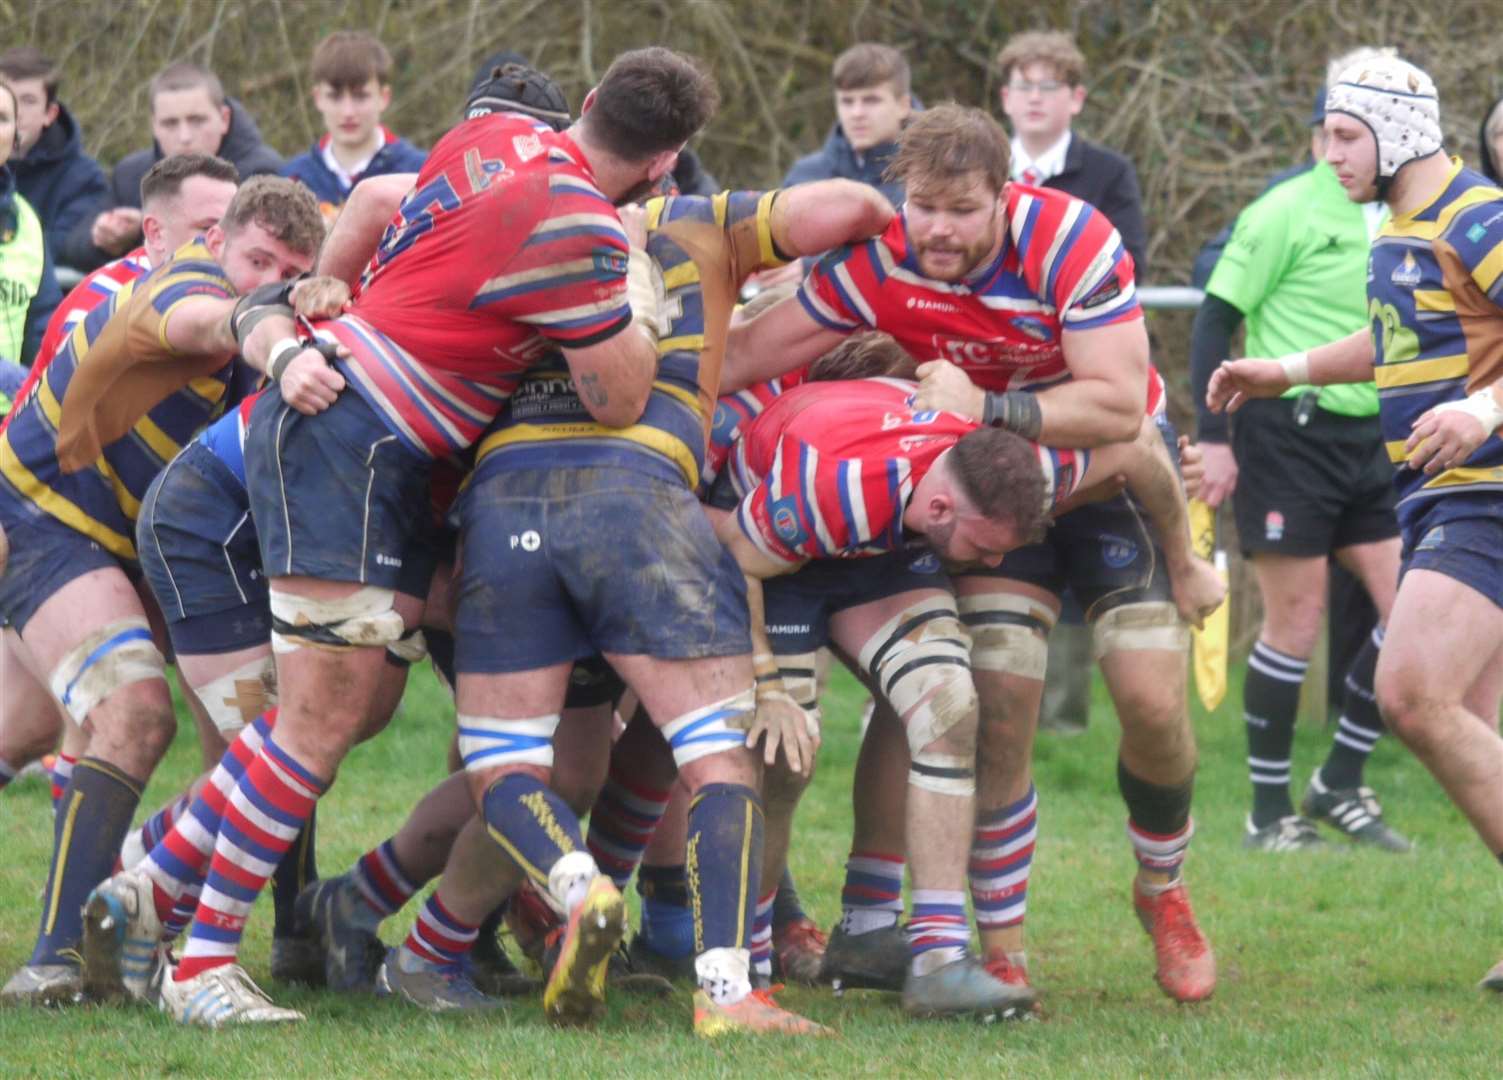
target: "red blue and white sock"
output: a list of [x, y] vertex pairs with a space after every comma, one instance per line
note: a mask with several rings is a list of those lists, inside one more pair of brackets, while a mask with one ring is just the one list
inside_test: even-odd
[[1140, 867], [1146, 871], [1167, 875], [1169, 884], [1163, 887], [1171, 887], [1178, 880], [1194, 828], [1193, 820], [1187, 821], [1181, 829], [1169, 834], [1155, 834], [1142, 829], [1129, 819], [1127, 826], [1127, 833]]
[[752, 973], [770, 982], [772, 971], [773, 945], [772, 938], [773, 909], [777, 891], [776, 884], [772, 889], [757, 900], [749, 942]]
[[843, 910], [840, 928], [845, 934], [856, 935], [895, 926], [902, 915], [902, 885], [905, 863], [904, 857], [877, 852], [853, 850], [848, 857], [841, 897]]
[[71, 781], [78, 758], [59, 751], [55, 758], [50, 772], [51, 788], [51, 800], [55, 809], [63, 794]]
[[407, 903], [420, 887], [409, 880], [398, 863], [392, 838], [388, 839], [362, 856], [351, 872], [351, 876], [365, 904], [375, 916], [376, 923], [396, 913]]
[[152, 880], [155, 905], [169, 939], [176, 936], [192, 919], [229, 798], [275, 724], [276, 713], [274, 709], [241, 730], [211, 774], [200, 793], [138, 866]]
[[963, 890], [915, 890], [913, 894], [912, 914], [905, 930], [910, 952], [911, 971], [922, 976], [966, 956], [970, 936], [970, 929], [965, 912], [965, 895]]
[[449, 911], [435, 891], [423, 905], [410, 933], [404, 942], [404, 949], [425, 963], [445, 967], [459, 964], [478, 938], [478, 924], [468, 924]]
[[327, 785], [267, 737], [233, 792], [224, 813], [205, 884], [176, 975], [177, 981], [187, 981], [212, 968], [235, 962], [249, 911], [282, 857], [298, 835]]
[[1037, 835], [1037, 792], [1031, 783], [1027, 793], [1013, 804], [978, 814], [969, 863], [970, 892], [978, 926], [984, 930], [1017, 926], [1025, 919], [1027, 890]]
[[608, 874], [619, 890], [625, 890], [666, 810], [670, 792], [651, 788], [627, 778], [613, 760], [610, 774], [590, 813], [586, 845], [601, 871]]

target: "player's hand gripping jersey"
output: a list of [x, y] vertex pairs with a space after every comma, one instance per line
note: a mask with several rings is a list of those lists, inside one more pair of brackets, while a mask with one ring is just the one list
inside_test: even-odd
[[[744, 430], [730, 457], [730, 477], [740, 500], [736, 513], [741, 529], [765, 555], [790, 565], [817, 558], [870, 556], [903, 548], [911, 538], [904, 537], [902, 517], [915, 486], [944, 452], [980, 424], [954, 413], [912, 410], [915, 384], [895, 378], [806, 383], [780, 395]], [[1057, 506], [1078, 487], [1089, 462], [1089, 451], [1038, 448], [1037, 455], [1045, 477], [1047, 505]]]
[[[1496, 383], [1503, 371], [1503, 190], [1456, 161], [1448, 184], [1431, 203], [1384, 224], [1371, 250], [1368, 279], [1369, 323], [1375, 347], [1375, 381], [1379, 391], [1381, 425], [1391, 460], [1398, 464], [1405, 460], [1405, 444], [1415, 420], [1438, 404], [1463, 400], [1470, 392]], [[1399, 520], [1406, 528], [1428, 507], [1431, 496], [1479, 493], [1478, 516], [1492, 516], [1503, 481], [1503, 439], [1491, 436], [1462, 464], [1430, 476], [1402, 466], [1395, 471]]]
[[492, 114], [459, 124], [435, 146], [364, 275], [348, 314], [317, 328], [348, 346], [353, 356], [339, 366], [354, 387], [410, 447], [431, 456], [443, 456], [470, 446], [499, 412], [524, 372], [556, 346], [582, 348], [608, 339], [631, 322], [625, 288], [628, 242], [611, 202], [598, 190], [583, 154], [569, 137], [516, 114]]
[[[976, 385], [988, 391], [1039, 390], [1069, 379], [1061, 332], [1090, 330], [1143, 316], [1134, 284], [1132, 261], [1110, 221], [1086, 203], [1060, 192], [1012, 183], [1007, 190], [1007, 234], [996, 258], [961, 282], [946, 283], [924, 276], [910, 248], [904, 214], [897, 216], [882, 236], [830, 252], [815, 266], [798, 295], [808, 314], [824, 327], [845, 332], [876, 328], [892, 335], [919, 363], [942, 358], [962, 368]], [[1164, 392], [1161, 376], [1150, 367], [1146, 409], [1154, 414], [1163, 408]]]
[[[124, 436], [107, 444], [91, 467], [65, 475], [58, 462], [57, 441], [62, 402], [76, 373], [86, 364], [103, 361], [90, 355], [97, 346], [101, 354], [127, 340], [135, 353], [152, 352], [161, 360], [175, 356], [164, 336], [165, 317], [175, 304], [190, 297], [231, 298], [236, 291], [200, 239], [179, 250], [170, 261], [142, 279], [124, 282], [110, 298], [77, 323], [0, 436], [0, 476], [14, 492], [122, 559], [135, 559], [134, 526], [142, 498], [155, 475], [223, 408], [237, 364], [232, 361], [192, 381], [145, 412]], [[148, 302], [131, 304], [135, 295], [142, 293]], [[115, 313], [127, 313], [111, 326]]]
[[[643, 417], [633, 426], [617, 430], [594, 422], [575, 392], [562, 356], [554, 354], [524, 378], [507, 410], [481, 444], [477, 468], [615, 465], [650, 471], [674, 483], [698, 486], [705, 457], [707, 417], [718, 391], [726, 331], [735, 290], [754, 270], [786, 263], [776, 243], [776, 192], [735, 192], [712, 196], [674, 196], [647, 203], [648, 252], [662, 269], [665, 293], [661, 314], [658, 373]], [[700, 252], [700, 262], [691, 257], [690, 247]]]

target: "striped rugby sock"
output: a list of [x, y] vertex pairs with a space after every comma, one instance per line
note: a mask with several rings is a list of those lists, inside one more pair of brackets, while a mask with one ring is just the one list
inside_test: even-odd
[[1308, 660], [1281, 653], [1260, 640], [1253, 647], [1244, 684], [1244, 718], [1248, 740], [1248, 763], [1253, 792], [1252, 820], [1254, 827], [1261, 828], [1294, 813], [1290, 792], [1291, 755], [1300, 687], [1308, 667]]
[[984, 931], [1017, 926], [1024, 921], [1032, 858], [1037, 841], [1037, 791], [1031, 783], [1028, 791], [1014, 803], [995, 810], [978, 812], [969, 864], [970, 892], [978, 926]]
[[184, 982], [211, 968], [234, 963], [250, 910], [281, 858], [290, 847], [327, 786], [267, 737], [228, 801], [197, 910], [175, 978]]
[[914, 974], [923, 975], [965, 957], [970, 936], [970, 930], [965, 911], [965, 895], [963, 890], [928, 890], [914, 889], [912, 915], [905, 929]]
[[609, 776], [590, 813], [586, 845], [602, 872], [608, 874], [619, 890], [625, 890], [668, 805], [670, 791], [654, 789], [630, 779], [623, 768], [613, 760]]
[[350, 874], [364, 902], [376, 917], [373, 921], [376, 925], [382, 920], [396, 913], [406, 904], [421, 886], [410, 881], [404, 873], [397, 858], [393, 839], [388, 839], [366, 853], [358, 861]]
[[441, 966], [457, 965], [478, 940], [478, 924], [471, 925], [456, 917], [443, 903], [436, 890], [423, 905], [410, 933], [404, 942], [404, 948], [426, 963]]
[[843, 911], [840, 928], [845, 934], [856, 935], [893, 926], [898, 923], [903, 911], [902, 888], [905, 860], [902, 856], [870, 851], [853, 850], [848, 857], [841, 898]]
[[776, 895], [775, 887], [757, 900], [749, 939], [751, 966], [754, 974], [770, 979], [772, 972], [772, 930], [773, 908]]

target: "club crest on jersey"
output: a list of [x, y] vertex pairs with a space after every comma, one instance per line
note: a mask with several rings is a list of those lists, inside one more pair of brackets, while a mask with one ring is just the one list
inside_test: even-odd
[[1102, 559], [1105, 565], [1113, 569], [1121, 569], [1127, 567], [1136, 559], [1138, 552], [1138, 544], [1128, 539], [1110, 534], [1103, 534], [1100, 538]]
[[596, 250], [592, 255], [594, 269], [598, 272], [622, 275], [626, 274], [628, 263], [627, 256], [618, 252], [610, 250]]
[[1011, 323], [1012, 327], [1035, 340], [1043, 342], [1051, 340], [1051, 332], [1048, 326], [1043, 320], [1026, 314], [1012, 317]]
[[794, 496], [786, 496], [772, 502], [769, 507], [769, 514], [773, 530], [779, 538], [790, 545], [796, 545], [807, 538], [798, 516]]
[[525, 162], [543, 153], [544, 148], [537, 134], [530, 134], [514, 136], [512, 141], [513, 149], [519, 162]]
[[1390, 275], [1391, 282], [1396, 285], [1411, 287], [1418, 284], [1421, 279], [1421, 270], [1411, 251], [1406, 252], [1403, 259]]

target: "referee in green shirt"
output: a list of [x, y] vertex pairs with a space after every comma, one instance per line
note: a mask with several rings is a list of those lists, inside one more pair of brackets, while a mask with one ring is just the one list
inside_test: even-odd
[[[1246, 355], [1272, 357], [1295, 353], [1353, 332], [1366, 324], [1366, 274], [1369, 245], [1382, 219], [1382, 204], [1352, 204], [1324, 157], [1321, 110], [1311, 120], [1313, 166], [1277, 183], [1243, 210], [1212, 274], [1192, 332], [1191, 365], [1207, 471], [1201, 498], [1214, 507], [1233, 494], [1238, 539], [1255, 572], [1266, 617], [1251, 655], [1243, 693], [1253, 799], [1244, 842], [1248, 848], [1286, 852], [1323, 846], [1314, 821], [1322, 821], [1357, 841], [1397, 852], [1410, 844], [1384, 822], [1378, 800], [1362, 780], [1365, 761], [1384, 729], [1371, 691], [1377, 652], [1397, 585], [1399, 549], [1391, 470], [1378, 428], [1378, 397], [1373, 384], [1293, 388], [1280, 399], [1251, 401], [1235, 415], [1228, 441], [1227, 418], [1204, 411], [1204, 391], [1212, 370], [1229, 355], [1232, 335], [1246, 321]], [[1331, 555], [1363, 582], [1379, 613], [1379, 626], [1358, 652], [1345, 679], [1343, 708], [1328, 758], [1313, 775], [1297, 814], [1290, 795], [1292, 746], [1299, 691], [1320, 631]]]

